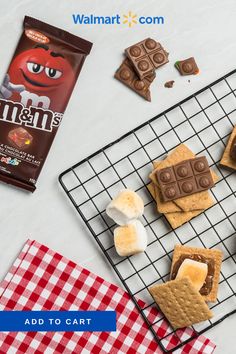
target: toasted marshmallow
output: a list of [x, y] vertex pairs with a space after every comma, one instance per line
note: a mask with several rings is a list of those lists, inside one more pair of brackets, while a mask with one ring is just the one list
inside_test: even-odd
[[107, 207], [106, 211], [107, 215], [111, 218], [119, 225], [125, 225], [129, 223], [131, 221], [138, 218], [143, 214], [144, 210], [144, 205], [142, 200], [137, 193], [128, 189], [126, 189], [122, 191], [111, 201]]
[[207, 276], [208, 270], [208, 265], [205, 263], [200, 262], [190, 259], [185, 259], [180, 266], [177, 274], [176, 279], [179, 279], [185, 277], [189, 277], [193, 285], [197, 291], [199, 291], [203, 285]]
[[115, 246], [117, 253], [121, 256], [129, 256], [138, 253], [142, 252], [146, 249], [147, 245], [147, 234], [145, 228], [139, 220], [135, 220], [126, 225], [115, 228], [114, 233], [114, 240]]

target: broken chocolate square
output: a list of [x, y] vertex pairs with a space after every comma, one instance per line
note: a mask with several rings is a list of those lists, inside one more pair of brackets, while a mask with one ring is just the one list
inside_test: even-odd
[[189, 58], [181, 61], [177, 61], [175, 64], [176, 69], [177, 68], [180, 74], [184, 76], [185, 75], [195, 75], [199, 73], [199, 70], [195, 60], [193, 57], [191, 57]]
[[9, 141], [19, 148], [22, 149], [26, 148], [32, 143], [33, 139], [33, 137], [29, 134], [27, 130], [21, 127], [11, 130], [8, 134], [8, 137]]
[[151, 95], [149, 87], [155, 78], [157, 74], [153, 73], [145, 77], [144, 79], [140, 80], [135, 71], [129, 59], [127, 57], [122, 63], [118, 70], [117, 70], [115, 74], [115, 78], [124, 84], [144, 98], [149, 101], [151, 101]]

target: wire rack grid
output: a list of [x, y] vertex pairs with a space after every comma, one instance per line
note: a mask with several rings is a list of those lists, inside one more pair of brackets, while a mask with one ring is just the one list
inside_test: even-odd
[[[236, 230], [236, 174], [219, 166], [219, 162], [232, 129], [236, 123], [236, 69], [228, 74], [155, 117], [62, 173], [59, 177], [61, 185], [85, 223], [112, 267], [133, 299], [154, 337], [164, 352], [172, 352], [232, 314], [236, 312], [236, 244], [235, 240]], [[193, 326], [188, 332], [180, 330], [174, 331], [157, 309], [148, 290], [151, 285], [168, 281], [173, 250], [176, 243], [188, 246], [222, 249], [223, 258], [217, 303], [209, 304], [215, 315], [211, 320]], [[152, 169], [152, 161], [161, 159], [180, 143], [185, 143], [196, 155], [205, 155], [211, 167], [219, 176], [219, 180], [211, 192], [215, 202], [213, 206], [181, 227], [173, 230], [163, 215], [157, 213], [155, 203], [147, 188], [149, 181], [148, 176]], [[148, 234], [148, 245], [145, 253], [123, 258], [118, 256], [114, 248], [113, 231], [116, 225], [109, 219], [105, 212], [106, 207], [110, 201], [124, 187], [134, 190], [144, 199], [145, 209], [142, 219]], [[138, 299], [144, 300], [146, 306], [140, 305]], [[163, 332], [163, 324], [167, 330]]]

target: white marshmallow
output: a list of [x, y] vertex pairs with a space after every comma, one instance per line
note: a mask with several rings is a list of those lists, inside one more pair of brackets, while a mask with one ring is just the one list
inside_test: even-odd
[[208, 265], [205, 263], [200, 262], [190, 259], [185, 259], [180, 266], [177, 274], [176, 279], [179, 279], [185, 277], [189, 277], [193, 285], [197, 291], [199, 291], [203, 285], [207, 276], [208, 270]]
[[143, 214], [144, 210], [144, 205], [142, 200], [137, 193], [133, 191], [128, 189], [125, 189], [119, 193], [109, 204], [106, 209], [106, 212], [108, 216], [112, 219], [119, 225], [125, 225], [131, 221], [138, 218]]
[[115, 228], [114, 233], [114, 242], [117, 253], [121, 256], [128, 256], [145, 251], [147, 244], [147, 234], [145, 228], [139, 220], [133, 220], [129, 224]]

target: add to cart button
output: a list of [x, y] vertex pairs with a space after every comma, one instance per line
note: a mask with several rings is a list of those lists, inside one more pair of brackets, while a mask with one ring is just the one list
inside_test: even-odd
[[31, 331], [36, 332], [41, 331], [52, 332], [59, 331], [67, 332], [82, 331], [96, 331], [100, 332], [107, 331], [105, 332], [116, 331], [116, 311], [0, 311], [0, 331], [20, 332]]

